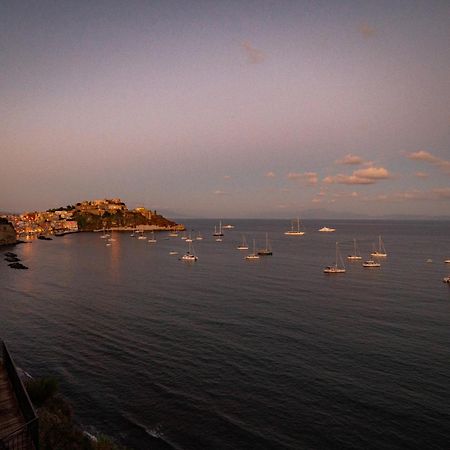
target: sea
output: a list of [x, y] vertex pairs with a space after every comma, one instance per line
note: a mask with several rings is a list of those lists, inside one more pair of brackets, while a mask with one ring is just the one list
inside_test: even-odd
[[[91, 433], [104, 433], [133, 449], [450, 449], [450, 288], [441, 280], [450, 273], [450, 224], [444, 221], [304, 221], [305, 236], [284, 236], [291, 225], [289, 220], [222, 220], [235, 226], [225, 232], [221, 243], [211, 236], [218, 220], [182, 220], [192, 235], [197, 262], [180, 261], [187, 248], [186, 242], [165, 232], [155, 233], [156, 244], [117, 231], [110, 246], [96, 233], [81, 233], [4, 248], [17, 253], [29, 270], [14, 270], [0, 260], [0, 338], [7, 343], [17, 365], [35, 377], [57, 377], [62, 393], [72, 402], [78, 424]], [[381, 235], [388, 255], [377, 269], [364, 269], [360, 261], [349, 263], [344, 258], [353, 251], [353, 238], [365, 260]], [[251, 249], [255, 238], [257, 248], [265, 247], [266, 232], [274, 255], [248, 261], [237, 247], [244, 235]], [[323, 274], [324, 267], [335, 263], [336, 242], [345, 261], [346, 274]], [[337, 228], [332, 234], [316, 231], [323, 226]], [[203, 241], [194, 240], [200, 231]]]

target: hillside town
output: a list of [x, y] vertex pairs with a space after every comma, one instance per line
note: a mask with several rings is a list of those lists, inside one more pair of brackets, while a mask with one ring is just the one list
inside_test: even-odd
[[121, 231], [140, 229], [141, 230], [183, 230], [184, 226], [167, 219], [156, 212], [143, 207], [139, 207], [129, 210], [124, 202], [119, 197], [110, 199], [87, 200], [71, 205], [40, 211], [25, 212], [21, 214], [7, 214], [1, 217], [0, 228], [0, 245], [14, 244], [17, 239], [27, 239], [35, 237], [53, 235], [57, 236], [82, 231], [98, 231], [104, 229], [109, 229]]

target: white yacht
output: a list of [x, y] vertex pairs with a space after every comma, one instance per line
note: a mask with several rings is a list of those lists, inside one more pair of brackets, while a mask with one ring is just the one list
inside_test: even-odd
[[229, 224], [224, 225], [222, 228], [225, 229], [234, 229], [235, 227], [236, 226]]
[[189, 248], [187, 252], [181, 257], [181, 260], [186, 261], [197, 261], [198, 259], [198, 258], [195, 254], [191, 242], [189, 242]]
[[381, 267], [381, 265], [380, 263], [373, 260], [368, 260], [363, 262], [362, 266], [366, 268], [377, 268]]
[[334, 232], [337, 230], [334, 228], [330, 228], [325, 226], [318, 230], [320, 232]]
[[[336, 242], [336, 256], [335, 263], [334, 265], [325, 267], [323, 271], [325, 273], [330, 274], [345, 273], [346, 271], [342, 258], [339, 251], [338, 242]], [[339, 266], [339, 261], [341, 264], [341, 266]]]

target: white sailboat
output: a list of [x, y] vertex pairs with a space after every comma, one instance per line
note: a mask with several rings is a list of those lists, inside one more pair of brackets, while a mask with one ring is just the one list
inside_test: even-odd
[[254, 238], [253, 243], [253, 253], [246, 256], [245, 259], [248, 260], [252, 260], [259, 259], [260, 257], [258, 253], [256, 253], [256, 242]]
[[[342, 258], [339, 251], [338, 242], [336, 242], [336, 256], [335, 265], [331, 266], [328, 266], [324, 268], [323, 272], [328, 274], [345, 273], [346, 271]], [[341, 266], [339, 266], [339, 261], [341, 264]]]
[[219, 227], [218, 231], [215, 225], [214, 230], [213, 236], [219, 237], [223, 236], [222, 226], [222, 222], [220, 220], [219, 223]]
[[359, 254], [356, 243], [356, 239], [355, 238], [353, 239], [354, 243], [354, 249], [353, 254], [348, 255], [347, 258], [347, 259], [351, 261], [360, 260], [362, 259], [362, 256]]
[[378, 250], [374, 250], [371, 254], [372, 257], [387, 257], [387, 254], [380, 234], [378, 242]]
[[189, 236], [185, 239], [187, 243], [188, 242], [189, 244], [189, 242], [193, 242], [192, 235], [191, 237], [191, 232], [189, 232]]
[[151, 234], [151, 238], [149, 239], [148, 240], [149, 243], [155, 243], [158, 241], [155, 238], [154, 231], [152, 231]]
[[242, 235], [242, 243], [236, 248], [239, 250], [248, 250], [248, 245], [246, 241], [245, 235]]
[[137, 238], [139, 240], [146, 240], [147, 238], [144, 233], [144, 229], [142, 227], [142, 229], [138, 231], [138, 235], [139, 234]]
[[106, 239], [110, 237], [110, 235], [106, 232], [106, 228], [103, 228], [103, 234], [99, 237], [102, 239]]
[[186, 261], [190, 261], [194, 262], [198, 260], [198, 257], [195, 255], [192, 244], [193, 243], [189, 242], [189, 247], [187, 252], [182, 256], [181, 260]]
[[198, 234], [196, 238], [196, 240], [201, 241], [199, 240], [203, 240], [203, 237], [202, 237], [200, 232], [198, 232]]
[[257, 254], [263, 256], [268, 256], [273, 254], [273, 253], [270, 246], [268, 237], [268, 233], [266, 233], [266, 247], [263, 249], [258, 250]]
[[297, 229], [294, 229], [294, 221], [291, 222], [291, 230], [284, 232], [285, 235], [292, 236], [301, 236], [305, 234], [305, 232], [300, 230], [300, 222], [298, 216], [297, 219]]

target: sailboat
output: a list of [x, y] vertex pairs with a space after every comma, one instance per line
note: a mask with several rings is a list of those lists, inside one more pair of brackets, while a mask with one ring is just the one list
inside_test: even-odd
[[336, 230], [335, 228], [327, 227], [325, 226], [321, 228], [317, 231], [322, 232], [335, 232]]
[[149, 243], [155, 243], [158, 241], [155, 238], [154, 231], [152, 231], [151, 234], [151, 238], [149, 239], [148, 240]]
[[105, 239], [110, 237], [110, 235], [106, 232], [106, 228], [103, 228], [103, 233], [100, 237], [101, 239]]
[[268, 233], [266, 233], [266, 247], [263, 249], [258, 250], [257, 254], [263, 256], [268, 256], [273, 254], [269, 244], [268, 235]]
[[218, 231], [215, 225], [214, 230], [213, 236], [219, 237], [223, 236], [222, 226], [222, 222], [220, 220], [219, 224], [219, 228]]
[[354, 249], [353, 254], [348, 255], [347, 258], [347, 259], [351, 261], [360, 260], [362, 259], [362, 256], [360, 256], [359, 252], [358, 252], [356, 243], [356, 239], [355, 238], [353, 239], [354, 243]]
[[137, 238], [139, 240], [143, 240], [147, 239], [145, 235], [144, 234], [144, 230], [142, 227], [142, 229], [138, 231], [138, 235], [139, 234]]
[[305, 234], [305, 232], [300, 230], [300, 222], [298, 216], [297, 218], [297, 228], [295, 231], [294, 226], [294, 221], [291, 222], [291, 230], [284, 232], [285, 235], [292, 236], [301, 236]]
[[248, 260], [252, 260], [259, 259], [260, 257], [258, 253], [256, 253], [256, 242], [254, 238], [253, 243], [253, 253], [246, 256], [245, 259]]
[[248, 250], [248, 248], [249, 248], [244, 235], [242, 235], [242, 243], [236, 248], [239, 250]]
[[195, 254], [191, 242], [189, 242], [189, 246], [188, 250], [181, 258], [181, 260], [186, 261], [190, 261], [194, 262], [198, 260], [198, 258]]
[[[329, 274], [341, 273], [345, 273], [346, 271], [342, 258], [339, 251], [338, 242], [336, 242], [336, 256], [335, 265], [331, 266], [328, 266], [324, 268], [323, 272]], [[339, 267], [339, 261], [342, 265], [342, 267]]]
[[387, 254], [383, 243], [380, 234], [379, 239], [378, 246], [378, 250], [374, 250], [371, 254], [372, 257], [387, 257]]
[[202, 237], [200, 232], [198, 232], [198, 234], [196, 238], [196, 240], [203, 240], [203, 237]]
[[192, 235], [191, 237], [191, 232], [189, 232], [189, 235], [187, 239], [185, 239], [187, 243], [188, 242], [189, 244], [189, 242], [193, 242]]
[[113, 238], [113, 234], [111, 229], [111, 234], [107, 236], [111, 236], [108, 238], [108, 242], [110, 242], [117, 241], [115, 240], [117, 239]]

